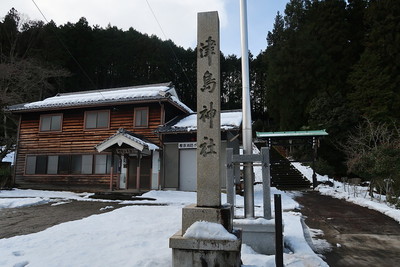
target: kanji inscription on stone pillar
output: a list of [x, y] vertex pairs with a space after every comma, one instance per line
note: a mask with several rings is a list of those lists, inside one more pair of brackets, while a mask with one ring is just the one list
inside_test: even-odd
[[217, 12], [204, 12], [198, 13], [197, 60], [197, 206], [202, 207], [218, 207], [221, 205], [220, 190], [220, 151], [221, 147], [220, 126], [220, 51], [219, 20]]

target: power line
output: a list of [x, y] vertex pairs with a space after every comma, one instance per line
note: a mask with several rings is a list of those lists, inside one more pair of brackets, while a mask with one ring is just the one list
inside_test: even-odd
[[[57, 33], [57, 32], [52, 29], [52, 30], [56, 37], [63, 47], [78, 66], [85, 76], [94, 87], [96, 90], [97, 88], [97, 86], [96, 85], [86, 72], [79, 62], [78, 61], [73, 55]], [[44, 14], [38, 6], [35, 1], [36, 0], [32, 0], [32, 1], [40, 13], [43, 17], [45, 21], [49, 24], [49, 22]], [[102, 94], [103, 98], [105, 97]]]
[[[195, 89], [189, 79], [180, 61], [174, 51], [170, 43], [168, 42], [166, 42], [171, 50], [180, 67], [192, 90], [194, 90]], [[146, 0], [146, 2], [151, 12], [159, 27], [163, 35], [166, 40], [170, 40], [165, 33], [160, 23], [148, 0]]]
[[[53, 30], [52, 30], [55, 35], [60, 43], [74, 61], [85, 76], [93, 86], [97, 89], [96, 85], [86, 72], [79, 62], [73, 55], [57, 33]], [[193, 85], [188, 77], [186, 72], [183, 67], [179, 59], [173, 49], [173, 48], [169, 42], [166, 42], [170, 49], [173, 55], [177, 61], [181, 69], [191, 88], [194, 89]], [[169, 40], [162, 27], [161, 24], [157, 18], [157, 17], [148, 0], [146, 0], [146, 2], [151, 12], [161, 31], [163, 35], [166, 40]], [[46, 22], [49, 23], [48, 19], [46, 17], [39, 7], [35, 1], [36, 0], [32, 0], [32, 1]]]

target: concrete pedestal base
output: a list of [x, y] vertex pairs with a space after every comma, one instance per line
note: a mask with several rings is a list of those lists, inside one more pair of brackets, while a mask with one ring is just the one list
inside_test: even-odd
[[247, 219], [241, 220], [236, 218], [233, 223], [234, 228], [242, 229], [242, 243], [249, 245], [254, 250], [259, 253], [269, 255], [275, 255], [275, 222], [272, 220], [267, 222], [269, 224], [255, 223], [251, 223], [251, 220]]
[[237, 267], [241, 266], [241, 256], [240, 258], [241, 245], [240, 230], [232, 232], [239, 238], [235, 241], [227, 240], [208, 240], [200, 239], [184, 238], [181, 231], [178, 232], [170, 238], [169, 245], [172, 250], [173, 257], [172, 266], [174, 267], [191, 266], [195, 267], [214, 266], [228, 266]]
[[224, 226], [224, 227], [228, 232], [232, 232], [232, 223], [231, 206], [229, 205], [222, 206], [219, 208], [203, 207], [199, 207], [194, 204], [186, 206], [182, 210], [182, 233], [185, 233], [188, 228], [196, 221], [205, 221], [214, 223], [218, 223]]

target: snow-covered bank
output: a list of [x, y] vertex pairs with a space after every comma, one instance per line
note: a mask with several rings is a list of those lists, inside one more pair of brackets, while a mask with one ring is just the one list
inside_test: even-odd
[[[371, 199], [368, 194], [368, 187], [349, 185], [341, 182], [335, 181], [327, 176], [324, 176], [317, 174], [317, 180], [322, 182], [330, 180], [333, 184], [332, 187], [327, 185], [321, 184], [316, 188], [320, 193], [324, 195], [328, 195], [339, 199], [343, 199], [349, 202], [378, 211], [395, 220], [400, 223], [400, 210], [390, 205], [385, 202], [381, 201], [377, 198]], [[306, 177], [312, 182], [312, 168], [303, 165], [297, 162], [291, 163]], [[385, 200], [385, 197], [381, 195], [381, 199]]]
[[[291, 211], [283, 213], [284, 229], [284, 240], [285, 246], [291, 250], [290, 252], [285, 252], [283, 261], [286, 267], [328, 267], [327, 263], [315, 254], [306, 241], [304, 235], [301, 220], [301, 213]], [[250, 247], [244, 244], [242, 247], [241, 255], [244, 266], [253, 267], [275, 267], [275, 255], [266, 255], [258, 254]]]
[[49, 198], [43, 197], [33, 197], [31, 198], [0, 198], [0, 210], [4, 208], [16, 208], [29, 206], [45, 204], [50, 202], [51, 201]]
[[72, 200], [89, 201], [98, 201], [89, 198], [90, 195], [94, 195], [91, 193], [77, 193], [65, 191], [53, 191], [33, 190], [29, 189], [25, 190], [19, 189], [14, 189], [12, 190], [0, 190], [0, 210], [3, 208], [15, 208], [29, 206], [45, 204], [51, 202], [57, 202], [62, 201], [66, 199]]
[[22, 189], [14, 189], [12, 190], [0, 190], [0, 198], [25, 198], [34, 197], [51, 198], [70, 199], [81, 200], [88, 199], [89, 196], [93, 195], [93, 193], [78, 193], [66, 191], [48, 191], [44, 190]]
[[[334, 183], [334, 187], [330, 187], [325, 185], [319, 185], [317, 188], [321, 194], [326, 195], [345, 200], [364, 207], [375, 210], [382, 213], [389, 217], [393, 218], [395, 220], [400, 223], [400, 210], [396, 208], [385, 202], [381, 202], [377, 199], [372, 199], [368, 197], [367, 190], [369, 190], [365, 187], [358, 186], [354, 187], [350, 187], [350, 191], [345, 191], [343, 183], [335, 182]], [[355, 190], [359, 193], [354, 194], [351, 190]]]

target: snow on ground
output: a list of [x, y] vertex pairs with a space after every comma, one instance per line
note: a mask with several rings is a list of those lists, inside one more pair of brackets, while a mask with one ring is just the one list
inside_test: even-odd
[[[308, 243], [312, 245], [310, 245], [314, 252], [318, 253], [319, 254], [324, 254], [324, 252], [331, 251], [332, 249], [332, 245], [323, 238], [324, 234], [323, 230], [317, 229], [313, 229], [303, 224], [303, 228], [307, 228], [309, 235], [310, 233], [311, 242]], [[306, 235], [305, 233], [306, 241], [307, 239]]]
[[[79, 220], [59, 224], [37, 233], [0, 239], [0, 266], [68, 266], [171, 266], [171, 250], [168, 245], [169, 239], [173, 234], [181, 228], [181, 210], [186, 204], [196, 203], [196, 193], [176, 191], [150, 191], [142, 196], [156, 200], [136, 201], [106, 201], [113, 202], [114, 207], [119, 204], [140, 203], [145, 205], [123, 207], [104, 214], [95, 215]], [[307, 243], [304, 232], [311, 233], [314, 245], [324, 248], [327, 244], [320, 239], [320, 243], [315, 243], [315, 237], [321, 234], [318, 229], [304, 229], [300, 212], [296, 212], [298, 205], [293, 199], [293, 193], [286, 193], [271, 187], [271, 205], [273, 210], [274, 206], [273, 199], [273, 194], [281, 194], [282, 200], [284, 227], [284, 239], [286, 247], [291, 251], [285, 251], [284, 258], [285, 266], [293, 267], [308, 266], [328, 266], [323, 260], [316, 255]], [[60, 204], [73, 200], [88, 201], [105, 201], [103, 200], [89, 199], [90, 193], [81, 193], [15, 189], [10, 191], [0, 191], [0, 209], [19, 207], [53, 202]], [[335, 182], [333, 187], [321, 185], [317, 188], [321, 193], [348, 200], [357, 204], [380, 210], [387, 215], [400, 221], [399, 211], [389, 207], [384, 203], [379, 203], [363, 197], [365, 189]], [[275, 266], [275, 257], [259, 254], [243, 243], [242, 250], [243, 266], [262, 267]], [[255, 185], [255, 216], [262, 216], [263, 207], [262, 198], [262, 185]], [[244, 198], [237, 195], [235, 214], [243, 217]], [[310, 180], [313, 170], [298, 163], [293, 164]], [[329, 177], [317, 175], [318, 181], [326, 181]], [[256, 181], [260, 176], [260, 169], [255, 167]], [[145, 203], [158, 203], [164, 206], [146, 206]], [[222, 202], [226, 203], [226, 195], [222, 193]]]
[[[333, 186], [321, 184], [316, 188], [320, 193], [324, 195], [328, 195], [339, 199], [343, 199], [349, 202], [378, 211], [392, 218], [400, 223], [400, 210], [395, 208], [391, 205], [385, 202], [385, 196], [376, 195], [372, 200], [368, 193], [368, 187], [362, 186], [350, 185], [346, 183], [335, 181], [327, 176], [324, 176], [317, 174], [317, 180], [322, 182], [329, 181], [333, 183]], [[297, 162], [291, 163], [308, 179], [312, 182], [312, 175], [313, 171], [311, 167], [305, 166]]]
[[[189, 204], [194, 203], [197, 201], [197, 197], [195, 193], [194, 192], [174, 191], [150, 191], [150, 192], [143, 194], [142, 197], [156, 199], [156, 203], [162, 204], [173, 205], [185, 205]], [[140, 203], [154, 203], [154, 201], [149, 200], [147, 201], [140, 201]], [[137, 203], [137, 201], [124, 201], [123, 203], [127, 204], [132, 203]]]
[[[153, 201], [119, 201], [119, 203], [150, 203], [168, 204], [164, 206], [129, 206], [120, 208], [107, 213], [92, 216], [79, 220], [59, 224], [37, 233], [0, 239], [0, 266], [75, 266], [171, 266], [171, 250], [168, 245], [169, 238], [181, 228], [181, 210], [185, 205], [196, 202], [196, 193], [175, 191], [150, 191], [142, 196], [157, 199]], [[289, 211], [299, 206], [289, 195], [273, 188], [272, 195], [279, 192], [282, 196], [282, 206], [285, 211], [283, 216], [285, 227], [284, 239], [292, 251], [284, 254], [285, 266], [295, 267], [300, 266], [328, 266], [309, 247], [304, 238], [300, 213]], [[57, 199], [61, 202], [66, 202], [70, 200], [89, 200], [87, 193], [80, 194], [69, 192], [63, 192], [15, 189], [11, 191], [0, 191], [0, 200], [14, 200], [15, 204], [11, 207], [24, 206], [24, 200], [45, 199]], [[274, 256], [258, 254], [247, 245], [243, 245], [242, 250], [243, 266], [262, 267], [276, 266]], [[255, 212], [257, 216], [262, 216], [262, 198], [261, 185], [256, 185], [255, 190]], [[237, 195], [236, 200], [237, 205], [236, 214], [243, 214], [243, 197]], [[222, 193], [222, 202], [226, 202], [226, 195]], [[10, 208], [10, 205], [2, 208]]]
[[0, 239], [0, 266], [57, 266], [162, 266], [171, 266], [171, 252], [168, 247], [169, 237], [180, 228], [181, 216], [181, 209], [175, 206], [128, 206], [104, 214], [91, 216], [83, 219], [60, 224], [37, 233], [4, 239]]
[[283, 214], [283, 220], [285, 224], [284, 233], [284, 238], [285, 246], [289, 247], [294, 253], [292, 254], [284, 254], [284, 260], [285, 266], [293, 266], [298, 267], [302, 266], [323, 267], [328, 267], [328, 264], [315, 254], [306, 241], [304, 235], [304, 230], [301, 221], [301, 213], [297, 212], [287, 212]]

